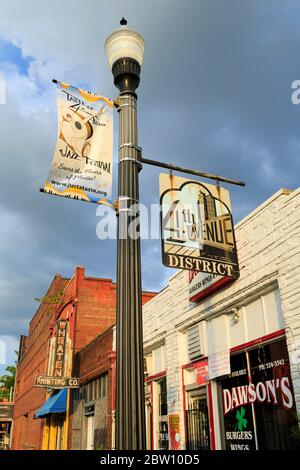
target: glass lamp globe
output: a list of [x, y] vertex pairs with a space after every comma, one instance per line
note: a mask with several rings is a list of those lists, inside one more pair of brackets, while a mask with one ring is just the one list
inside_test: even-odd
[[105, 43], [105, 50], [109, 63], [110, 68], [112, 70], [114, 63], [120, 59], [129, 58], [137, 61], [141, 67], [143, 63], [144, 47], [144, 40], [141, 35], [134, 31], [130, 29], [126, 26], [126, 20], [123, 22], [121, 21], [122, 26], [117, 30], [111, 34], [110, 34]]

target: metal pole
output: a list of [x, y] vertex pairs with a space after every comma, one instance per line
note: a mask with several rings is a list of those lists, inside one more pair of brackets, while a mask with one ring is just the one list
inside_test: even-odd
[[132, 212], [131, 205], [138, 205], [139, 195], [139, 185], [138, 176], [141, 165], [139, 160], [140, 152], [138, 147], [137, 126], [137, 98], [134, 92], [139, 82], [140, 65], [131, 59], [123, 59], [115, 64], [112, 71], [115, 77], [115, 84], [120, 89], [119, 106], [119, 141], [118, 212], [117, 269], [117, 360], [116, 401], [116, 450], [142, 450], [146, 448], [143, 356], [141, 277], [140, 237], [131, 237], [128, 233], [129, 226], [133, 219], [136, 219], [136, 212]]
[[245, 186], [245, 182], [232, 179], [216, 175], [210, 173], [202, 172], [195, 170], [184, 168], [176, 165], [170, 164], [165, 163], [149, 159], [143, 158], [142, 156], [141, 161], [141, 162], [147, 164], [176, 171], [194, 175], [206, 178], [224, 182], [231, 184], [242, 186]]

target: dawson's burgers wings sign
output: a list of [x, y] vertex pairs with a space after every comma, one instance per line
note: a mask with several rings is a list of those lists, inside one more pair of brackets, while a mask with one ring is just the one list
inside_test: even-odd
[[280, 378], [269, 380], [255, 384], [244, 385], [231, 388], [233, 389], [223, 389], [223, 393], [224, 415], [225, 415], [236, 408], [256, 402], [261, 403], [267, 402], [269, 404], [277, 405], [280, 403], [284, 409], [290, 410], [293, 406], [293, 395], [291, 391], [290, 380], [287, 376]]

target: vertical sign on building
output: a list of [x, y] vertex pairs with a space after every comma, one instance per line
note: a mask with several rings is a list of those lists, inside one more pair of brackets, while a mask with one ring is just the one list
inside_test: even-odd
[[35, 386], [39, 387], [54, 388], [79, 388], [79, 379], [77, 378], [71, 377], [72, 367], [72, 352], [71, 341], [68, 334], [68, 320], [59, 319], [55, 325], [55, 335], [51, 338], [50, 342], [48, 362], [48, 374], [45, 376], [39, 376], [35, 378]]
[[56, 325], [56, 344], [54, 360], [54, 366], [53, 377], [64, 377], [65, 353], [66, 342], [67, 320], [59, 320]]

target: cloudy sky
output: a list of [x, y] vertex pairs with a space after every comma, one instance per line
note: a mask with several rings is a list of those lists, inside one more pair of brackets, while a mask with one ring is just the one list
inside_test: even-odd
[[[86, 266], [87, 275], [115, 278], [115, 240], [98, 240], [96, 234], [97, 218], [95, 205], [42, 195], [38, 190], [47, 178], [56, 139], [56, 103], [52, 77], [112, 98], [117, 96], [103, 48], [106, 37], [118, 27], [121, 16], [128, 18], [128, 25], [142, 34], [146, 41], [145, 58], [139, 94], [139, 143], [143, 148], [144, 156], [247, 181], [246, 188], [230, 186], [234, 218], [236, 222], [282, 187], [294, 188], [299, 186], [300, 155], [300, 107], [291, 103], [292, 82], [300, 78], [300, 2], [296, 0], [126, 0], [87, 0], [83, 3], [69, 0], [0, 0], [0, 79], [6, 83], [6, 104], [0, 104], [1, 137], [0, 142], [1, 171], [0, 176], [1, 243], [0, 248], [0, 362], [12, 362], [19, 335], [27, 333], [28, 324], [38, 305], [33, 298], [43, 296], [55, 272], [70, 277], [76, 265]], [[161, 265], [159, 241], [142, 241], [143, 287], [149, 290], [162, 289], [171, 273]], [[158, 169], [144, 167], [141, 176], [141, 201], [147, 204], [158, 202]], [[8, 350], [4, 361], [4, 343]], [[117, 114], [114, 127], [117, 132]]]

